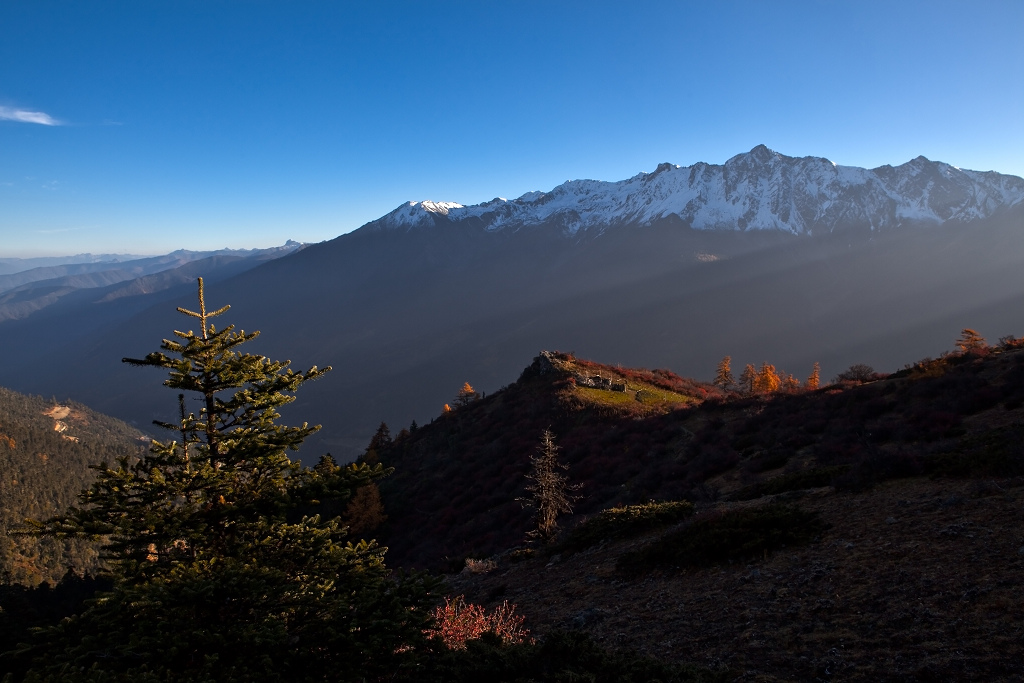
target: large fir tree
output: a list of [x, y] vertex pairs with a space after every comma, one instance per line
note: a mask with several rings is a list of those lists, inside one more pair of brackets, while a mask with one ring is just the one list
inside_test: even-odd
[[[180, 392], [178, 421], [161, 424], [177, 433], [174, 441], [154, 442], [147, 456], [99, 466], [96, 483], [81, 495], [81, 506], [39, 526], [42, 534], [102, 537], [115, 586], [84, 613], [49, 630], [22, 654], [36, 657], [35, 672], [42, 680], [294, 681], [361, 680], [399, 669], [421, 641], [431, 602], [423, 578], [392, 579], [383, 562], [384, 549], [366, 541], [351, 542], [339, 520], [312, 515], [318, 509], [337, 509], [359, 487], [388, 473], [385, 467], [363, 463], [340, 467], [327, 456], [313, 469], [304, 469], [287, 455], [319, 427], [279, 425], [278, 408], [294, 400], [294, 393], [303, 383], [319, 378], [331, 368], [294, 372], [288, 364], [237, 350], [258, 335], [227, 327], [219, 330], [208, 321], [228, 308], [207, 313], [200, 279], [198, 311], [178, 310], [199, 322], [199, 331], [174, 332], [176, 339], [164, 339], [160, 352], [125, 362], [168, 370], [164, 384]], [[199, 414], [188, 410], [188, 394], [199, 398]]]

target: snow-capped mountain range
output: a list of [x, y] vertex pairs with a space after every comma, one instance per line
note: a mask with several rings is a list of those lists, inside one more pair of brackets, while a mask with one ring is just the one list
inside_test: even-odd
[[842, 166], [820, 157], [789, 157], [760, 145], [719, 165], [700, 163], [685, 167], [662, 163], [653, 171], [618, 182], [570, 180], [547, 192], [530, 192], [514, 200], [499, 198], [469, 207], [453, 202], [411, 201], [365, 227], [372, 230], [412, 228], [433, 225], [438, 221], [471, 222], [488, 231], [512, 230], [545, 224], [556, 226], [569, 235], [623, 225], [648, 225], [675, 217], [694, 229], [779, 230], [797, 234], [823, 234], [853, 228], [883, 231], [910, 223], [964, 222], [985, 218], [1024, 201], [1024, 178], [996, 173], [965, 170], [920, 156], [897, 167], [887, 165], [872, 169]]

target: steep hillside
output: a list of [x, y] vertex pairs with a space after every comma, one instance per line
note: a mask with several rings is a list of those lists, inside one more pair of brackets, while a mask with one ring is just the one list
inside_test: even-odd
[[[690, 436], [673, 414], [688, 411], [710, 396], [721, 396], [721, 392], [706, 383], [685, 380], [667, 371], [635, 371], [579, 360], [567, 354], [542, 353], [515, 383], [491, 395], [456, 407], [408, 436], [401, 435], [390, 449], [379, 454], [385, 464], [396, 467], [396, 474], [380, 485], [390, 519], [385, 535], [391, 563], [437, 568], [462, 563], [464, 557], [490, 554], [520, 542], [529, 527], [530, 514], [516, 499], [522, 495], [530, 456], [536, 449], [543, 430], [549, 428], [557, 435], [573, 480], [582, 485], [585, 497], [576, 508], [582, 513], [668, 491], [679, 498], [702, 479], [667, 458]], [[660, 481], [666, 463], [678, 474], [670, 486]]]
[[60, 541], [7, 535], [9, 531], [20, 529], [25, 518], [45, 519], [77, 503], [77, 496], [93, 477], [89, 466], [140, 452], [149, 442], [138, 431], [119, 421], [72, 402], [61, 403], [0, 388], [0, 543], [0, 582], [33, 585], [43, 581], [56, 583], [70, 567], [80, 572], [97, 569], [97, 553], [91, 544], [77, 540]]
[[665, 660], [728, 668], [731, 681], [1020, 681], [1024, 651], [1024, 590], [1019, 579], [1024, 569], [1021, 530], [1024, 526], [1024, 483], [1020, 478], [940, 479], [918, 478], [887, 481], [865, 491], [818, 489], [791, 495], [785, 503], [817, 518], [826, 529], [808, 541], [706, 565], [663, 563], [644, 571], [622, 568], [623, 560], [670, 540], [672, 546], [701, 522], [722, 519], [739, 505], [764, 510], [766, 502], [705, 504], [691, 521], [665, 530], [610, 538], [578, 552], [554, 550], [530, 557], [505, 556], [479, 562], [449, 580], [449, 591], [490, 608], [505, 601], [515, 604], [534, 633], [541, 635], [564, 629], [583, 632], [604, 645], [629, 649]]
[[[865, 383], [845, 382], [818, 389], [745, 396], [660, 371], [636, 371], [584, 362], [565, 354], [541, 354], [514, 385], [451, 411], [401, 438], [380, 458], [398, 471], [381, 487], [391, 520], [385, 534], [395, 563], [437, 567], [459, 565], [466, 556], [486, 556], [523, 540], [531, 518], [515, 499], [523, 495], [529, 457], [537, 448], [542, 430], [549, 427], [555, 434], [571, 479], [582, 486], [576, 512], [583, 515], [620, 504], [685, 498], [693, 501], [750, 500], [766, 495], [827, 485], [855, 491], [884, 480], [925, 475], [947, 477], [1024, 477], [1024, 461], [1017, 445], [1024, 434], [1024, 353], [1014, 341], [1004, 345], [917, 363], [886, 378]], [[590, 376], [608, 378], [607, 388], [584, 386]]]
[[[847, 379], [818, 389], [745, 396], [668, 375], [586, 363], [565, 354], [542, 354], [510, 387], [451, 411], [399, 439], [381, 456], [397, 473], [381, 487], [390, 519], [383, 535], [391, 547], [391, 563], [448, 568], [450, 591], [490, 607], [506, 600], [517, 604], [536, 634], [577, 628], [599, 641], [661, 658], [729, 668], [731, 680], [1020, 680], [1024, 638], [1024, 592], [1018, 579], [1024, 566], [1024, 344], [1009, 338], [997, 347], [980, 347], [914, 363], [888, 376], [857, 367]], [[562, 517], [563, 535], [551, 546], [522, 546], [532, 519], [514, 500], [524, 495], [529, 456], [547, 425], [556, 433], [570, 480], [582, 484], [574, 515]], [[686, 499], [694, 505], [654, 503]]]

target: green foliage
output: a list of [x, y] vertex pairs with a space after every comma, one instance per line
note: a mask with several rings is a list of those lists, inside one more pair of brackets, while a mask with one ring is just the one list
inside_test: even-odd
[[100, 465], [95, 483], [81, 495], [82, 506], [40, 525], [40, 533], [57, 537], [102, 537], [115, 585], [81, 614], [46, 630], [22, 654], [33, 658], [40, 680], [109, 680], [242, 681], [365, 680], [402, 667], [422, 638], [429, 616], [431, 583], [419, 576], [393, 580], [383, 562], [384, 550], [371, 542], [350, 540], [339, 520], [306, 513], [331, 501], [345, 502], [357, 488], [388, 473], [381, 465], [355, 464], [341, 467], [328, 457], [307, 471], [286, 455], [319, 427], [278, 425], [278, 409], [294, 399], [293, 392], [304, 383], [322, 376], [329, 368], [295, 373], [284, 363], [236, 350], [257, 335], [208, 325], [207, 318], [224, 312], [206, 313], [201, 279], [199, 313], [178, 309], [201, 322], [201, 332], [174, 332], [181, 341], [164, 340], [161, 351], [130, 363], [168, 369], [167, 387], [198, 394], [199, 415], [187, 411], [184, 396], [179, 397], [179, 422], [163, 424], [180, 435], [180, 441], [156, 442], [142, 459], [120, 458], [115, 466]]
[[698, 667], [661, 662], [635, 654], [614, 652], [604, 649], [584, 634], [576, 632], [554, 632], [539, 643], [504, 644], [498, 637], [491, 634], [467, 642], [465, 649], [440, 651], [411, 673], [394, 679], [402, 683], [476, 683], [483, 681], [498, 683], [671, 683], [723, 681], [731, 679], [727, 672], [713, 672]]
[[850, 467], [846, 465], [814, 468], [785, 474], [766, 481], [744, 487], [731, 496], [733, 500], [741, 501], [754, 499], [766, 495], [773, 495], [788, 492], [833, 485], [837, 477], [848, 471]]
[[620, 569], [641, 570], [660, 565], [697, 567], [755, 558], [783, 547], [807, 543], [824, 530], [825, 526], [816, 513], [807, 512], [795, 507], [773, 504], [765, 506], [737, 510], [695, 518], [691, 523], [678, 530], [670, 532], [638, 550], [621, 556], [617, 564]]
[[687, 501], [678, 501], [658, 502], [652, 501], [647, 503], [617, 507], [604, 510], [572, 529], [560, 544], [561, 549], [567, 551], [579, 551], [608, 539], [621, 538], [680, 522], [692, 515], [694, 511], [694, 505]]
[[[68, 571], [56, 585], [46, 583], [33, 587], [18, 585], [0, 585], [0, 648], [4, 649], [28, 641], [32, 630], [53, 624], [82, 610], [85, 602], [94, 597], [97, 591], [111, 589], [110, 580], [87, 576], [83, 577]], [[0, 654], [0, 681], [5, 671], [15, 677], [26, 673], [31, 662], [24, 658], [15, 658]]]

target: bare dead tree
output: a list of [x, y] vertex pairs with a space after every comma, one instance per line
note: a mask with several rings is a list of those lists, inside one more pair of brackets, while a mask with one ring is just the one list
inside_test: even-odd
[[533, 507], [536, 512], [536, 527], [529, 535], [544, 542], [552, 541], [557, 532], [557, 520], [560, 514], [572, 512], [572, 503], [579, 498], [571, 494], [579, 487], [568, 483], [568, 479], [563, 472], [569, 468], [558, 461], [558, 452], [560, 448], [555, 444], [554, 435], [549, 428], [543, 432], [540, 445], [537, 450], [531, 457], [531, 470], [526, 476], [531, 482], [525, 489], [531, 496], [519, 499], [525, 507]]

